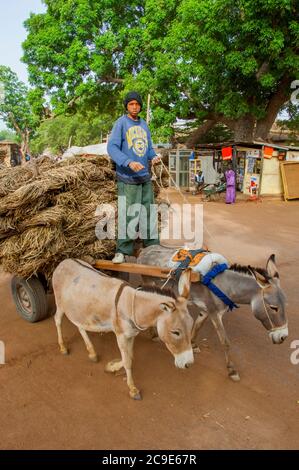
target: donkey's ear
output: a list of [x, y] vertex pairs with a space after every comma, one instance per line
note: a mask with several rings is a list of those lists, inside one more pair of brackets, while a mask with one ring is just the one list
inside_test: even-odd
[[268, 273], [270, 277], [274, 278], [279, 279], [279, 275], [275, 261], [275, 256], [273, 253], [269, 258], [267, 262], [266, 268]]
[[250, 266], [247, 267], [255, 279], [258, 285], [263, 289], [270, 286], [270, 284], [268, 278], [262, 274], [252, 267]]
[[160, 304], [161, 311], [162, 310], [166, 312], [168, 312], [170, 313], [175, 310], [175, 303], [171, 301], [167, 302], [165, 302]]
[[190, 293], [191, 275], [191, 269], [189, 268], [185, 270], [181, 274], [178, 285], [178, 290], [179, 296], [183, 297], [186, 299], [188, 299]]

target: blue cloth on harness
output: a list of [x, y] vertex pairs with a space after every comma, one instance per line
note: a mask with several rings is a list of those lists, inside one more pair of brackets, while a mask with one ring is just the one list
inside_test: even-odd
[[178, 281], [182, 273], [182, 271], [186, 269], [187, 268], [194, 257], [196, 255], [200, 253], [207, 252], [207, 250], [202, 249], [198, 249], [196, 250], [189, 250], [191, 257], [187, 256], [184, 260], [180, 262], [179, 266], [172, 271], [172, 274], [175, 278]]
[[223, 263], [224, 264], [219, 264], [214, 267], [202, 278], [201, 283], [205, 285], [207, 287], [219, 298], [228, 306], [231, 311], [234, 308], [239, 308], [236, 304], [223, 293], [216, 285], [211, 282], [217, 275], [223, 272], [228, 268], [227, 264]]

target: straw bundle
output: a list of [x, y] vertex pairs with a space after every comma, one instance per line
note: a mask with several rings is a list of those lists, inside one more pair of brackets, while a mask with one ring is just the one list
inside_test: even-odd
[[40, 272], [50, 278], [57, 264], [67, 257], [77, 257], [110, 258], [115, 250], [115, 242], [110, 240], [97, 240], [95, 232], [96, 224], [100, 217], [95, 215], [97, 207], [102, 203], [111, 203], [116, 205], [116, 191], [114, 177], [114, 173], [111, 168], [110, 160], [106, 157], [94, 157], [90, 159], [76, 157], [61, 162], [55, 163], [48, 158], [42, 158], [31, 164], [0, 171], [0, 261], [3, 266], [4, 270], [26, 278]]
[[[91, 262], [95, 259], [111, 258], [115, 250], [115, 240], [97, 240], [95, 229], [101, 217], [95, 214], [99, 204], [112, 204], [116, 209], [116, 195], [115, 175], [109, 157], [75, 157], [59, 162], [54, 162], [49, 158], [43, 157], [22, 166], [0, 170], [0, 261], [5, 271], [27, 278], [38, 273], [43, 273], [49, 280], [57, 264], [64, 259], [70, 257], [85, 259]], [[158, 180], [167, 186], [164, 172]], [[156, 196], [160, 190], [160, 184], [153, 184]]]

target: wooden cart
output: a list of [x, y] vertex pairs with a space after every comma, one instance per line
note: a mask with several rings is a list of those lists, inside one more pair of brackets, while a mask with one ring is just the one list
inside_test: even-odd
[[[29, 279], [25, 279], [14, 275], [11, 283], [12, 295], [18, 312], [23, 319], [32, 323], [40, 321], [46, 318], [50, 315], [51, 311], [49, 304], [49, 297], [53, 294], [52, 287], [46, 281], [45, 277], [42, 274], [38, 276], [33, 276]], [[115, 272], [115, 275], [120, 276], [126, 274], [136, 274], [165, 279], [169, 276], [170, 268], [163, 268], [156, 266], [147, 265], [132, 263], [115, 264], [111, 261], [107, 260], [97, 260], [94, 265], [94, 268], [105, 271]], [[197, 282], [200, 274], [192, 272], [191, 277], [191, 282]]]

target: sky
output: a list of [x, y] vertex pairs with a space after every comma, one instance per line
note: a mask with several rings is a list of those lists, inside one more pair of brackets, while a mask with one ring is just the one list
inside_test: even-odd
[[[22, 43], [26, 38], [26, 31], [23, 25], [23, 23], [29, 16], [31, 12], [36, 13], [40, 13], [45, 11], [45, 6], [43, 5], [41, 0], [0, 0], [0, 64], [2, 65], [9, 66], [18, 76], [21, 81], [28, 83], [28, 79], [26, 65], [21, 62], [22, 52]], [[0, 130], [5, 128], [4, 124], [0, 119]]]

